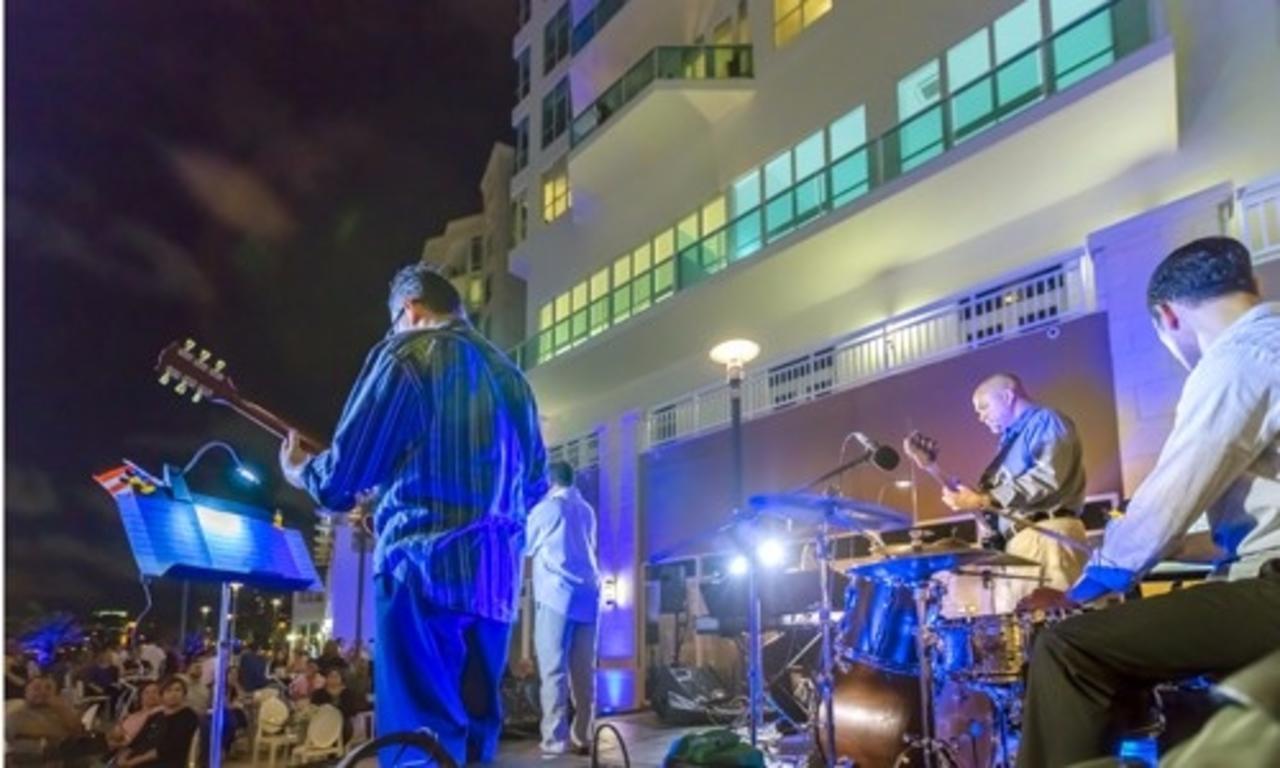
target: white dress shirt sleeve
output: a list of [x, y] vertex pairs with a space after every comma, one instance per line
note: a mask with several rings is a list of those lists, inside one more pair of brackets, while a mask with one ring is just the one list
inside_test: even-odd
[[1136, 579], [1153, 567], [1245, 470], [1264, 449], [1269, 405], [1267, 377], [1255, 375], [1251, 361], [1216, 349], [1221, 354], [1206, 356], [1189, 376], [1177, 407], [1174, 425], [1153, 469], [1136, 491], [1124, 516], [1108, 525], [1103, 543], [1071, 596], [1088, 600], [1108, 591], [1126, 591]]

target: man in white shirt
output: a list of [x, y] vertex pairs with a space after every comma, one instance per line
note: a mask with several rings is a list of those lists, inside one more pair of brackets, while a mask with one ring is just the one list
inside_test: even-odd
[[[530, 513], [527, 525], [528, 551], [531, 560], [534, 597], [536, 606], [535, 645], [541, 679], [541, 748], [544, 754], [586, 754], [594, 710], [596, 625], [600, 595], [600, 581], [596, 555], [596, 513], [574, 486], [574, 470], [565, 462], [553, 462], [548, 466], [549, 493]], [[569, 722], [568, 699], [571, 687], [574, 712], [572, 729]]]
[[1114, 753], [1112, 741], [1123, 732], [1123, 707], [1152, 684], [1208, 674], [1227, 674], [1249, 665], [1280, 646], [1280, 304], [1262, 302], [1247, 248], [1231, 238], [1209, 237], [1181, 246], [1158, 265], [1148, 285], [1148, 303], [1159, 339], [1190, 372], [1177, 407], [1173, 428], [1154, 468], [1132, 497], [1126, 516], [1108, 526], [1104, 542], [1066, 598], [1078, 604], [1127, 590], [1170, 551], [1203, 513], [1223, 557], [1219, 569], [1225, 580], [1080, 615], [1042, 631], [1031, 660], [1018, 766], [1061, 766]]

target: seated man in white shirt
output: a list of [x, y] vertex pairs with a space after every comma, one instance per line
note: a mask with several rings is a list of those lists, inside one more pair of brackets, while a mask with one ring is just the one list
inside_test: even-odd
[[[1126, 516], [1109, 525], [1102, 546], [1066, 597], [1077, 604], [1125, 591], [1172, 550], [1201, 514], [1207, 515], [1214, 542], [1223, 553], [1219, 581], [1072, 617], [1041, 632], [1031, 659], [1018, 766], [1061, 766], [1114, 753], [1112, 742], [1122, 733], [1124, 707], [1151, 685], [1206, 674], [1228, 674], [1254, 662], [1280, 646], [1280, 304], [1262, 302], [1247, 248], [1231, 238], [1209, 237], [1181, 246], [1158, 265], [1148, 285], [1148, 303], [1160, 341], [1190, 371], [1177, 406], [1173, 428], [1153, 469], [1131, 499]], [[1037, 592], [1030, 607], [1048, 607], [1051, 597]]]
[[[551, 491], [530, 513], [527, 525], [528, 553], [531, 559], [535, 605], [535, 647], [541, 679], [541, 750], [546, 754], [586, 754], [594, 708], [596, 626], [601, 584], [596, 556], [596, 514], [575, 487], [573, 467], [563, 462], [552, 462], [547, 469]], [[569, 722], [568, 697], [571, 687], [574, 712], [572, 729]]]

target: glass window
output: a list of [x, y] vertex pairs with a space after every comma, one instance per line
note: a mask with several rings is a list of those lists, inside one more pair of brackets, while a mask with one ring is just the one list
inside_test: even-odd
[[541, 331], [549, 328], [554, 325], [554, 304], [549, 302], [540, 309], [539, 316], [539, 322], [538, 326]]
[[557, 64], [568, 56], [570, 48], [570, 11], [567, 1], [547, 23], [544, 29], [544, 74], [551, 72]]
[[566, 170], [562, 165], [547, 173], [543, 180], [543, 193], [544, 221], [548, 223], [554, 221], [568, 211], [571, 201]]
[[613, 266], [613, 282], [616, 287], [631, 281], [631, 258], [629, 254], [616, 259]]
[[833, 161], [838, 159], [858, 148], [863, 146], [866, 142], [865, 108], [860, 106], [831, 123], [829, 131], [830, 150]]
[[633, 273], [637, 275], [648, 270], [652, 262], [652, 256], [649, 243], [645, 243], [633, 251], [632, 256], [632, 267]]
[[896, 130], [902, 173], [910, 170], [942, 152], [944, 148], [941, 110], [935, 106], [941, 97], [940, 62], [936, 59], [927, 63], [900, 80], [898, 86], [898, 107], [900, 123]]
[[816, 173], [824, 167], [826, 162], [823, 132], [819, 131], [804, 140], [795, 147], [795, 166], [794, 171], [796, 179], [803, 179]]
[[608, 293], [609, 287], [609, 270], [607, 267], [600, 270], [593, 275], [590, 281], [590, 296], [593, 301], [603, 297]]
[[992, 79], [983, 79], [991, 70], [990, 32], [984, 28], [947, 51], [948, 90], [951, 95], [951, 112], [952, 128], [955, 135], [964, 136], [985, 125], [994, 108], [994, 90]]
[[761, 202], [760, 181], [760, 174], [758, 170], [753, 170], [733, 183], [731, 190], [732, 213], [736, 217], [759, 206]]
[[530, 60], [530, 49], [526, 47], [516, 58], [517, 79], [516, 92], [516, 101], [518, 102], [524, 98], [529, 94], [531, 81]]
[[557, 322], [568, 318], [571, 310], [571, 295], [568, 290], [556, 298], [555, 303], [555, 318]]
[[584, 281], [573, 287], [571, 295], [572, 311], [576, 312], [587, 307], [588, 299], [588, 283]]
[[542, 123], [541, 127], [542, 141], [542, 147], [545, 148], [567, 130], [569, 123], [570, 111], [569, 81], [567, 76], [560, 80], [552, 90], [543, 98], [542, 107]]
[[774, 35], [776, 47], [783, 47], [807, 27], [827, 13], [832, 8], [832, 0], [774, 0]]
[[514, 169], [517, 173], [528, 165], [529, 157], [529, 119], [526, 115], [515, 127]]
[[699, 217], [697, 211], [684, 218], [677, 224], [676, 231], [676, 246], [678, 250], [682, 250], [696, 243], [700, 238]]
[[532, 0], [517, 0], [517, 13], [518, 27], [522, 27], [531, 19], [531, 4]]
[[520, 244], [527, 237], [528, 207], [524, 193], [520, 191], [512, 200], [512, 246]]
[[724, 196], [719, 196], [703, 206], [702, 213], [701, 231], [709, 235], [724, 227], [726, 220], [725, 200]]
[[1054, 34], [1053, 49], [1054, 76], [1057, 88], [1063, 88], [1109, 65], [1115, 59], [1112, 11], [1097, 12], [1098, 8], [1107, 5], [1106, 0], [1051, 0], [1049, 9]]
[[660, 264], [670, 259], [674, 253], [674, 235], [672, 230], [666, 230], [653, 239], [653, 259], [656, 264]]
[[1041, 84], [1040, 55], [1036, 47], [1041, 37], [1041, 23], [1039, 0], [1025, 0], [996, 20], [994, 27], [994, 45], [997, 68], [997, 104], [1003, 108], [1017, 108], [1038, 98]]
[[790, 187], [793, 180], [791, 158], [791, 153], [788, 151], [776, 157], [764, 166], [764, 194], [766, 199], [771, 198]]

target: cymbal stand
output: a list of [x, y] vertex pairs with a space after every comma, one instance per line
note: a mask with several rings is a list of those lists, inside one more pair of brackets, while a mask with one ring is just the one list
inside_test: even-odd
[[925, 768], [948, 765], [958, 767], [959, 761], [948, 743], [935, 737], [932, 719], [933, 701], [933, 678], [930, 654], [934, 641], [929, 620], [929, 608], [932, 602], [931, 590], [935, 589], [931, 580], [926, 579], [911, 584], [917, 617], [916, 638], [916, 647], [920, 672], [919, 678], [921, 715], [921, 734], [907, 740], [907, 746], [896, 758], [894, 768], [905, 765], [911, 752], [918, 749], [922, 753]]
[[818, 685], [821, 705], [825, 713], [824, 731], [821, 735], [823, 745], [824, 761], [827, 768], [834, 768], [835, 764], [834, 683], [831, 626], [830, 565], [831, 555], [828, 536], [830, 527], [825, 519], [818, 528], [816, 541], [817, 549], [816, 553], [820, 583], [820, 593], [819, 622], [821, 634], [821, 672]]

